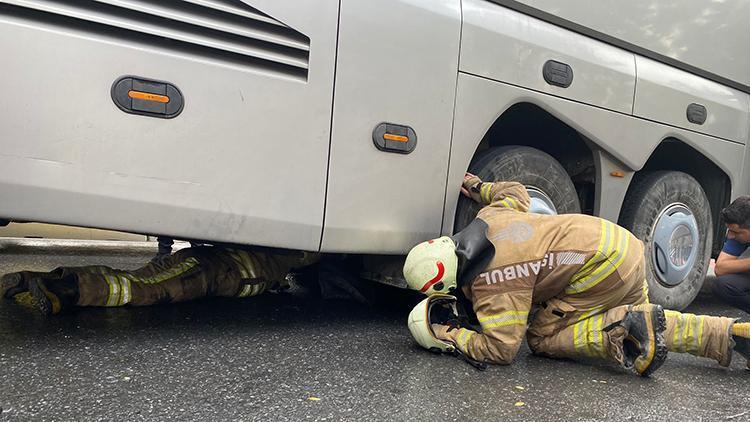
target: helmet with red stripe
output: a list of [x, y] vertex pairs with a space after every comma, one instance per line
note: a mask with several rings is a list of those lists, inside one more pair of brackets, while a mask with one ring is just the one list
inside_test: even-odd
[[450, 237], [445, 236], [440, 238], [423, 242], [415, 246], [408, 254], [403, 271], [409, 288], [416, 290], [428, 295], [439, 293], [446, 293], [455, 289], [457, 285], [458, 258], [456, 254], [456, 245]]

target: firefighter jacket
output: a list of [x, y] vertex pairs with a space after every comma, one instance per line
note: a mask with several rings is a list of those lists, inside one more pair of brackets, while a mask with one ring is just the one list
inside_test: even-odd
[[472, 304], [481, 328], [481, 333], [464, 327], [435, 333], [440, 337], [452, 340], [462, 352], [477, 360], [496, 363], [510, 363], [516, 354], [526, 333], [529, 314], [536, 305], [542, 305], [550, 299], [571, 296], [589, 297], [593, 305], [606, 294], [610, 285], [621, 281], [621, 275], [628, 275], [642, 262], [643, 246], [630, 232], [606, 220], [582, 214], [546, 215], [527, 213], [531, 200], [523, 185], [513, 182], [482, 183], [475, 185], [470, 191], [475, 199], [486, 205], [476, 217], [486, 223], [486, 236], [494, 251], [483, 270], [460, 287]]

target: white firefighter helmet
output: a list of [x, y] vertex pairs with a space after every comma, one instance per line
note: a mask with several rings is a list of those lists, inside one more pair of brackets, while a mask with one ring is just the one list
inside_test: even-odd
[[453, 240], [446, 236], [420, 243], [410, 250], [405, 262], [403, 272], [409, 288], [430, 295], [436, 293], [448, 293], [457, 287], [458, 258], [456, 254], [456, 246]]
[[448, 306], [453, 314], [457, 314], [456, 309], [456, 297], [449, 295], [437, 293], [429, 296], [416, 305], [410, 313], [408, 319], [408, 327], [412, 335], [419, 345], [430, 351], [451, 353], [455, 350], [455, 346], [451, 343], [437, 338], [432, 331], [430, 318], [431, 312], [435, 306], [439, 306], [444, 308]]

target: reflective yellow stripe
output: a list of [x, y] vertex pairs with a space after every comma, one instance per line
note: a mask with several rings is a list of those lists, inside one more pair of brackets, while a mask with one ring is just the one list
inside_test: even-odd
[[575, 350], [579, 352], [583, 352], [582, 348], [583, 349], [586, 343], [585, 340], [585, 321], [581, 321], [574, 325], [574, 346]]
[[251, 278], [251, 277], [244, 265], [241, 258], [238, 254], [231, 252], [230, 251], [230, 255], [236, 263], [239, 271], [242, 278]]
[[678, 312], [669, 310], [665, 310], [665, 316], [668, 318], [674, 319], [674, 323], [672, 343], [672, 351], [682, 351], [681, 344], [681, 333], [683, 322], [682, 318], [682, 314]]
[[253, 267], [247, 264], [247, 257], [242, 255], [241, 251], [236, 251], [232, 252], [228, 252], [237, 265], [237, 269], [239, 270], [241, 277], [246, 279], [253, 278], [250, 267]]
[[591, 317], [586, 320], [585, 326], [587, 337], [587, 350], [589, 356], [594, 356], [595, 352], [594, 344], [595, 342], [595, 331], [593, 328], [595, 328], [595, 323], [592, 328], [592, 324], [595, 317]]
[[687, 313], [682, 313], [675, 311], [665, 310], [666, 317], [674, 321], [671, 351], [695, 354], [699, 354], [703, 344], [703, 339], [702, 339], [705, 322], [705, 317]]
[[118, 291], [116, 296], [115, 305], [116, 306], [120, 306], [122, 301], [124, 292], [122, 291], [124, 290], [121, 281], [118, 276], [113, 276], [113, 277], [116, 282], [118, 287]]
[[592, 341], [592, 354], [602, 358], [606, 357], [606, 352], [604, 347], [602, 331], [603, 322], [604, 318], [604, 314], [600, 314], [591, 318], [594, 320], [592, 328], [593, 332]]
[[237, 296], [240, 297], [246, 297], [253, 296], [257, 295], [261, 293], [265, 290], [266, 284], [261, 282], [261, 283], [248, 284], [244, 285], [240, 292]]
[[695, 338], [693, 351], [696, 355], [701, 351], [703, 330], [705, 320], [705, 316], [696, 316], [695, 321], [696, 326], [694, 329]]
[[114, 289], [112, 285], [112, 281], [109, 276], [105, 275], [104, 274], [104, 279], [107, 284], [108, 288], [107, 294], [107, 298], [105, 301], [104, 306], [111, 306], [111, 300], [112, 292]]
[[111, 289], [111, 285], [110, 282], [106, 276], [102, 276], [106, 284], [107, 282], [107, 297], [105, 300], [103, 305], [99, 305], [102, 306], [107, 306], [108, 300], [109, 302], [109, 297]]
[[238, 297], [246, 297], [250, 295], [253, 289], [253, 286], [251, 285], [244, 285], [242, 289], [238, 295]]
[[582, 347], [585, 347], [584, 352], [587, 356], [591, 356], [592, 354], [591, 346], [590, 341], [590, 333], [591, 331], [590, 326], [591, 318], [587, 318], [580, 323], [582, 325], [579, 329], [582, 333], [582, 343], [583, 341]]
[[109, 291], [107, 300], [105, 305], [110, 307], [114, 306], [118, 306], [119, 297], [120, 293], [120, 286], [119, 282], [115, 276], [105, 275], [105, 279], [109, 286]]
[[489, 204], [491, 200], [491, 192], [493, 185], [493, 184], [489, 182], [486, 182], [481, 185], [480, 190], [480, 198], [484, 204]]
[[629, 233], [625, 230], [616, 226], [611, 223], [606, 223], [606, 235], [607, 239], [605, 251], [597, 251], [597, 253], [601, 252], [606, 259], [595, 269], [590, 273], [582, 277], [578, 276], [581, 271], [577, 272], [572, 279], [571, 284], [566, 288], [565, 292], [569, 294], [574, 294], [583, 292], [595, 286], [615, 272], [624, 261], [627, 255], [629, 248]]
[[588, 356], [604, 356], [604, 352], [603, 339], [601, 333], [601, 327], [603, 323], [604, 314], [598, 315], [603, 309], [603, 307], [598, 307], [584, 312], [577, 320], [573, 327], [574, 333], [573, 332], [574, 346], [575, 350]]
[[686, 344], [688, 347], [688, 351], [695, 354], [698, 350], [698, 345], [699, 341], [698, 334], [700, 322], [699, 318], [693, 314], [689, 314], [689, 322], [690, 320], [689, 328], [686, 332]]
[[579, 293], [587, 289], [589, 287], [583, 288], [586, 286], [592, 281], [596, 279], [603, 269], [607, 267], [610, 263], [609, 259], [615, 244], [616, 233], [611, 224], [603, 220], [606, 229], [603, 238], [600, 242], [603, 246], [596, 252], [603, 258], [597, 263], [600, 264], [589, 273], [579, 277], [574, 276], [570, 286], [566, 287], [566, 293], [571, 294]]
[[471, 356], [468, 350], [469, 343], [472, 337], [475, 333], [474, 331], [462, 328], [458, 330], [461, 331], [457, 338], [457, 346], [461, 351], [470, 356]]
[[264, 292], [266, 288], [267, 284], [265, 283], [260, 283], [256, 285], [257, 289], [258, 290], [254, 290], [254, 295], [260, 294]]
[[515, 198], [511, 197], [507, 197], [499, 201], [500, 205], [506, 208], [518, 210], [520, 210], [520, 206], [518, 202]]
[[[256, 278], [264, 276], [261, 269], [265, 269], [267, 271], [272, 270], [272, 264], [278, 267], [278, 263], [272, 260], [263, 260], [263, 257], [246, 251], [236, 251], [238, 261], [237, 264], [241, 267], [240, 270], [243, 278]], [[259, 294], [264, 286], [258, 285], [253, 290], [252, 295]]]
[[603, 252], [604, 247], [609, 235], [609, 227], [606, 223], [606, 220], [601, 219], [601, 232], [599, 244], [595, 253], [573, 276], [571, 280], [575, 282], [586, 276], [591, 268], [606, 259], [606, 257]]
[[253, 266], [250, 270], [253, 277], [263, 277], [264, 274], [262, 270], [266, 268], [270, 269], [279, 267], [278, 262], [274, 259], [260, 255], [252, 254], [248, 254], [249, 257]]
[[266, 287], [265, 283], [258, 283], [254, 284], [246, 284], [242, 289], [242, 290], [238, 296], [243, 297], [254, 296], [263, 293]]
[[615, 232], [619, 234], [619, 240], [617, 249], [611, 252], [616, 254], [613, 262], [607, 261], [607, 265], [601, 267], [594, 271], [595, 274], [602, 270], [604, 271], [598, 275], [579, 287], [578, 292], [583, 291], [595, 286], [615, 272], [624, 261], [629, 249], [629, 235], [622, 229], [617, 228]]
[[260, 267], [257, 262], [251, 254], [245, 251], [238, 251], [239, 256], [242, 260], [242, 263], [247, 271], [251, 278], [257, 277], [257, 269]]
[[599, 314], [588, 319], [587, 329], [589, 334], [589, 354], [592, 356], [605, 357], [606, 355], [604, 348], [604, 343], [602, 335], [602, 325], [604, 322], [604, 314]]
[[131, 291], [131, 283], [129, 279], [121, 275], [119, 278], [121, 289], [121, 293], [119, 303], [120, 306], [128, 304], [131, 300], [132, 296]]
[[702, 342], [701, 338], [704, 324], [704, 317], [700, 317], [693, 314], [687, 314], [690, 322], [688, 331], [686, 329], [685, 343], [687, 347], [687, 351], [690, 353], [695, 354], [699, 353]]
[[487, 330], [499, 327], [513, 325], [525, 325], [528, 318], [528, 311], [507, 311], [502, 313], [479, 318], [480, 324], [483, 330]]

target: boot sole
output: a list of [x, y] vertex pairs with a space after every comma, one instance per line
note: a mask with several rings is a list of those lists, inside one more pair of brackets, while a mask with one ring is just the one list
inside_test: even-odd
[[23, 276], [19, 273], [13, 273], [4, 275], [0, 280], [0, 291], [7, 293], [20, 288], [22, 289], [22, 284], [24, 281]]
[[651, 313], [651, 317], [650, 321], [654, 330], [655, 341], [654, 354], [653, 358], [651, 362], [644, 372], [640, 373], [642, 377], [648, 377], [663, 365], [667, 357], [668, 349], [663, 335], [663, 331], [666, 330], [666, 317], [663, 308], [659, 305], [655, 305], [655, 310]]
[[41, 280], [36, 279], [30, 281], [28, 286], [29, 290], [37, 305], [40, 311], [44, 316], [48, 316], [54, 314], [54, 307], [52, 302], [46, 293], [47, 289], [42, 286]]

